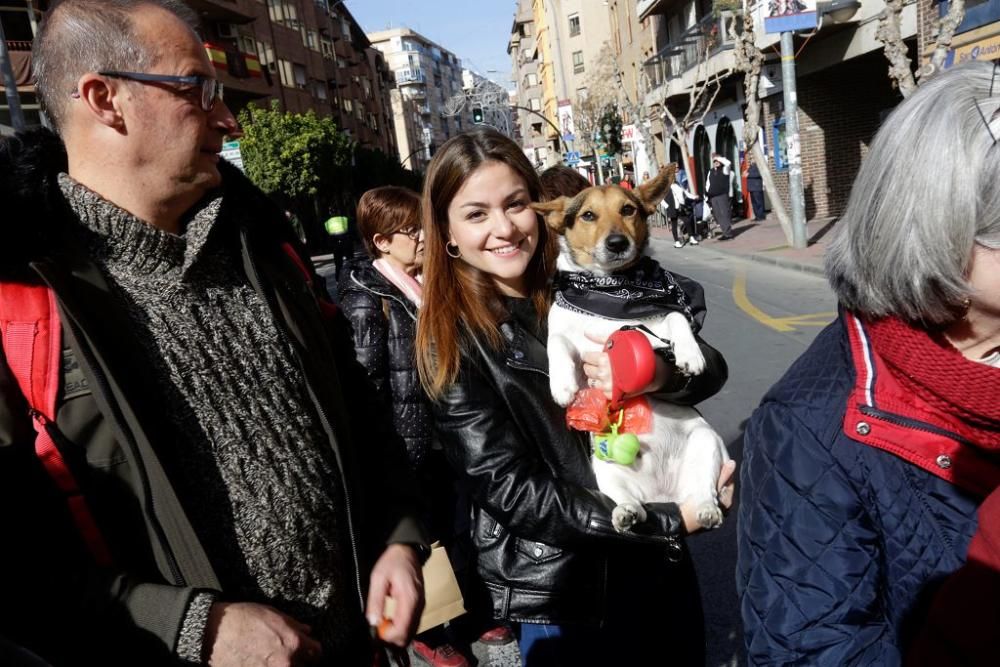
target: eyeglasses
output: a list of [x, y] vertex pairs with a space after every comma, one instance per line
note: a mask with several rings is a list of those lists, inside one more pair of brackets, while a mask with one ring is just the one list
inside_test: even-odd
[[393, 234], [401, 234], [405, 235], [409, 238], [414, 241], [418, 241], [422, 230], [420, 227], [398, 230]]
[[201, 87], [200, 107], [203, 111], [210, 112], [215, 108], [216, 102], [223, 100], [224, 85], [214, 78], [201, 75], [184, 76], [162, 75], [131, 72], [107, 71], [98, 71], [99, 75], [135, 81], [142, 83], [174, 83]]
[[[996, 145], [1000, 139], [993, 131], [991, 124], [1000, 118], [1000, 105], [988, 118], [982, 107], [985, 102], [990, 101], [996, 104], [1000, 103], [994, 98], [995, 88], [1000, 70], [1000, 58], [993, 61], [994, 65], [991, 80], [989, 94], [985, 100], [976, 100], [976, 107], [987, 128], [993, 141], [993, 145]], [[1000, 90], [996, 93], [1000, 96]]]

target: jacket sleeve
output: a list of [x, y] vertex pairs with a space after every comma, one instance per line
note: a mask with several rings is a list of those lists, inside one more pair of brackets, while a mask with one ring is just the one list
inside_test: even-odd
[[379, 392], [388, 391], [389, 362], [388, 357], [388, 325], [380, 303], [373, 296], [349, 289], [341, 298], [341, 306], [351, 325], [353, 342], [357, 360], [366, 371], [372, 383]]
[[0, 549], [0, 572], [4, 573], [0, 601], [0, 627], [13, 638], [42, 649], [67, 650], [74, 633], [85, 633], [92, 646], [103, 641], [94, 635], [98, 633], [125, 655], [160, 656], [165, 662], [176, 648], [183, 622], [196, 589], [168, 585], [113, 568], [100, 568], [94, 565], [77, 537], [77, 528], [67, 510], [66, 497], [57, 490], [34, 453], [34, 430], [28, 417], [27, 405], [0, 352], [0, 532], [8, 548]]
[[688, 377], [675, 370], [668, 379], [665, 385], [652, 394], [661, 400], [680, 405], [693, 406], [713, 396], [720, 391], [728, 379], [728, 366], [722, 354], [698, 336], [695, 336], [706, 362], [706, 366], [703, 372], [696, 376]]
[[767, 401], [753, 414], [745, 435], [737, 535], [738, 556], [737, 581], [748, 660], [750, 665], [899, 665], [900, 657], [894, 634], [882, 619], [880, 538], [852, 479], [825, 443], [789, 407]]
[[681, 534], [682, 526], [678, 506], [671, 503], [647, 504], [648, 520], [628, 534], [618, 534], [611, 524], [612, 500], [595, 489], [588, 489], [556, 476], [529, 439], [546, 436], [540, 433], [522, 433], [506, 410], [506, 402], [483, 372], [466, 357], [463, 362], [457, 379], [433, 405], [439, 439], [452, 466], [466, 482], [474, 501], [513, 534], [523, 538], [566, 548], [600, 539], [662, 543]]

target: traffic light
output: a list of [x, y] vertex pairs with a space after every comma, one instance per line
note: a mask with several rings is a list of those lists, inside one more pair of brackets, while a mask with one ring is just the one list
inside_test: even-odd
[[472, 116], [474, 124], [481, 124], [484, 122], [484, 118], [483, 109], [478, 107], [472, 109]]

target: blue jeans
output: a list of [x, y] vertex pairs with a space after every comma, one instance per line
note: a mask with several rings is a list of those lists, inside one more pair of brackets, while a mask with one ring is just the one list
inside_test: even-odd
[[521, 623], [519, 629], [519, 648], [522, 660], [522, 667], [560, 667], [564, 665], [586, 665], [586, 646], [593, 646], [594, 635], [601, 633], [593, 629], [549, 624], [537, 624]]

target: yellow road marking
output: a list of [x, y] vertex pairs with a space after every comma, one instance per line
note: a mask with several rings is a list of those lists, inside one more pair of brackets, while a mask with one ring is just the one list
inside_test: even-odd
[[772, 317], [754, 305], [749, 299], [746, 292], [746, 276], [744, 272], [738, 272], [735, 276], [732, 290], [734, 301], [738, 307], [754, 319], [766, 326], [780, 332], [789, 332], [796, 331], [797, 327], [820, 327], [825, 326], [836, 317], [836, 312], [825, 312], [779, 317]]

